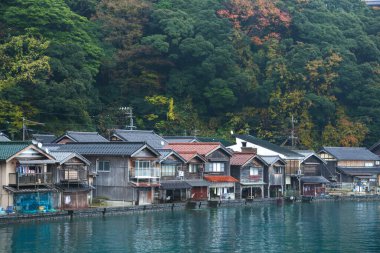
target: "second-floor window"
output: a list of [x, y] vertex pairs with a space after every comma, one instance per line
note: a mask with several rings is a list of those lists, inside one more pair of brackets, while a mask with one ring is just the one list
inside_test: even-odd
[[224, 172], [225, 166], [225, 164], [223, 163], [207, 163], [206, 166], [206, 170], [204, 171], [209, 172]]
[[254, 167], [250, 167], [250, 176], [258, 176], [259, 174], [259, 169]]
[[135, 162], [135, 168], [136, 170], [140, 170], [149, 169], [150, 167], [150, 161], [144, 161], [138, 160], [136, 161]]
[[161, 168], [161, 176], [175, 176], [176, 172], [176, 165], [167, 165], [163, 164]]
[[200, 171], [201, 165], [202, 164], [189, 164], [189, 173], [198, 173], [196, 172]]
[[100, 172], [110, 172], [110, 162], [108, 161], [107, 161], [102, 160], [98, 161], [98, 166], [97, 170]]
[[283, 168], [281, 167], [273, 167], [273, 170], [274, 174], [282, 174], [283, 172]]

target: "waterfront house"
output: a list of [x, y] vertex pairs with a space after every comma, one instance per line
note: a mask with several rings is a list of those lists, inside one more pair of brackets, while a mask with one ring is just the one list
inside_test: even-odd
[[328, 169], [326, 161], [318, 156], [314, 151], [310, 150], [296, 150], [294, 151], [304, 156], [304, 158], [301, 162], [301, 170], [303, 174], [300, 180], [299, 190], [301, 190], [301, 195], [306, 196], [319, 196], [325, 194], [325, 186], [331, 182], [326, 178], [331, 178], [332, 174], [330, 170]]
[[376, 192], [379, 185], [380, 165], [380, 160], [379, 156], [371, 152], [367, 149], [363, 147], [322, 147], [318, 153], [319, 156], [327, 162], [327, 167], [330, 172], [334, 174], [333, 178], [340, 186], [352, 189], [357, 192]]
[[156, 149], [160, 154], [160, 160], [159, 160], [161, 176], [160, 179], [160, 187], [161, 191], [160, 198], [162, 202], [184, 201], [188, 199], [190, 195], [191, 187], [189, 184], [184, 181], [185, 177], [184, 169], [185, 169], [186, 160], [173, 150], [169, 149]]
[[8, 138], [9, 137], [4, 134], [5, 133], [0, 132], [0, 142], [8, 142], [11, 140]]
[[53, 143], [62, 144], [70, 143], [75, 142], [108, 142], [108, 140], [96, 132], [81, 132], [71, 131], [67, 131], [67, 132], [54, 140]]
[[54, 210], [59, 207], [59, 194], [53, 183], [52, 170], [52, 165], [56, 163], [55, 158], [40, 148], [30, 142], [0, 142], [0, 206], [4, 208], [9, 207], [8, 210], [14, 210], [25, 213], [33, 213]]
[[269, 178], [268, 171], [268, 165], [261, 157], [257, 156], [255, 152], [234, 152], [231, 161], [231, 175], [240, 182], [236, 185], [236, 198], [251, 199], [259, 197], [263, 198], [266, 194], [266, 189], [268, 185]]
[[[205, 143], [200, 143], [172, 143], [167, 146], [167, 148], [171, 148], [177, 152], [189, 162], [189, 157], [194, 157], [192, 159], [200, 160], [199, 157], [201, 157], [206, 161], [203, 167], [189, 167], [188, 173], [191, 174], [202, 177], [209, 183], [209, 199], [215, 199], [234, 198], [235, 188], [235, 183], [239, 181], [230, 175], [230, 159], [232, 156], [232, 152], [226, 148], [220, 143], [215, 142]], [[186, 154], [190, 156], [186, 158]]]
[[145, 142], [155, 149], [161, 149], [165, 147], [168, 143], [165, 139], [151, 130], [126, 130], [116, 129], [118, 130], [114, 130], [111, 136], [110, 140], [113, 141], [135, 142]]
[[228, 147], [236, 152], [240, 152], [245, 149], [256, 149], [259, 156], [278, 156], [282, 158], [286, 163], [285, 168], [285, 176], [286, 174], [285, 182], [286, 190], [298, 190], [299, 181], [303, 174], [301, 163], [304, 158], [304, 156], [288, 149], [274, 144], [264, 140], [255, 137], [250, 135], [235, 135], [236, 142], [237, 143]]
[[60, 205], [61, 209], [70, 209], [68, 210], [88, 208], [92, 198], [92, 194], [93, 186], [92, 188], [94, 174], [88, 172], [88, 167], [90, 166], [90, 162], [85, 158], [79, 154], [74, 152], [60, 151], [49, 152], [54, 157], [56, 161], [52, 174], [54, 185], [60, 192]]
[[80, 154], [90, 161], [90, 172], [96, 174], [94, 181], [94, 193], [95, 197], [104, 197], [114, 201], [127, 201], [139, 204], [150, 204], [158, 200], [160, 181], [160, 170], [158, 161], [160, 154], [145, 142], [91, 142], [89, 143], [69, 143], [61, 146], [57, 151], [72, 151]]
[[267, 196], [270, 197], [279, 197], [283, 196], [285, 187], [285, 168], [286, 162], [279, 156], [260, 156], [262, 160], [264, 160], [268, 167], [268, 175], [269, 175], [268, 179], [267, 192], [268, 190]]

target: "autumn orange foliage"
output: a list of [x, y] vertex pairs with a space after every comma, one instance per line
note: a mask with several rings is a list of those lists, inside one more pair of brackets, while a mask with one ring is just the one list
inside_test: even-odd
[[225, 3], [225, 9], [222, 9], [217, 12], [219, 16], [230, 19], [235, 29], [240, 30], [250, 36], [253, 43], [257, 45], [261, 45], [264, 42], [270, 39], [280, 39], [280, 30], [283, 28], [288, 28], [291, 22], [291, 18], [289, 14], [279, 9], [276, 5], [277, 1], [259, 0], [231, 0], [227, 3]]

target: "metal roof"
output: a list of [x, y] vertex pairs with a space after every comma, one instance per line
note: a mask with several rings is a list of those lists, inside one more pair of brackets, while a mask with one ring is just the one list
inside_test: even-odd
[[21, 142], [12, 141], [8, 142], [0, 142], [0, 160], [6, 160], [14, 155], [32, 144], [31, 142]]
[[186, 184], [187, 182], [190, 186], [195, 187], [207, 187], [211, 185], [210, 183], [204, 180], [200, 179], [198, 180], [186, 180]]
[[127, 142], [145, 142], [147, 143], [154, 148], [159, 149], [157, 148], [162, 148], [169, 143], [162, 137], [157, 134], [153, 131], [149, 130], [126, 130], [116, 129], [118, 130], [114, 130], [113, 135]]
[[4, 186], [4, 189], [10, 192], [15, 193], [25, 193], [42, 192], [55, 192], [59, 191], [57, 189], [53, 187], [43, 186], [39, 186], [39, 188], [31, 187], [33, 188], [20, 188], [18, 189], [14, 187], [8, 186]]
[[75, 152], [65, 151], [54, 151], [50, 153], [56, 160], [59, 164], [63, 164], [69, 160], [75, 157], [82, 161], [87, 165], [90, 165], [90, 161], [89, 161], [81, 155]]
[[186, 181], [182, 181], [176, 180], [178, 181], [172, 180], [174, 181], [162, 181], [160, 182], [161, 186], [161, 188], [165, 190], [176, 189], [189, 189], [192, 187]]
[[74, 141], [75, 142], [109, 142], [109, 141], [98, 133], [96, 132], [83, 132], [67, 131], [65, 134], [57, 138], [54, 142], [58, 142], [65, 137], [66, 137]]
[[0, 132], [0, 142], [9, 142], [10, 140], [4, 133]]
[[369, 175], [380, 174], [380, 167], [337, 167], [337, 170], [344, 173], [344, 174], [351, 175]]
[[285, 164], [287, 163], [279, 156], [259, 156], [269, 165], [271, 165], [277, 162], [277, 161], [281, 161], [284, 165]]
[[235, 135], [235, 137], [251, 143], [264, 148], [267, 149], [274, 151], [274, 152], [279, 153], [287, 157], [292, 158], [300, 158], [304, 156], [300, 154], [285, 148], [269, 142], [255, 137], [250, 135]]
[[71, 143], [60, 145], [58, 151], [70, 151], [78, 153], [82, 155], [103, 155], [118, 156], [122, 155], [131, 156], [142, 148], [146, 147], [151, 150], [155, 154], [158, 156], [160, 155], [155, 150], [143, 142], [103, 142], [99, 143]]
[[333, 156], [338, 160], [350, 160], [369, 161], [373, 161], [380, 160], [379, 156], [371, 152], [366, 148], [362, 147], [324, 147], [319, 151], [325, 151]]
[[324, 183], [329, 183], [331, 182], [322, 176], [304, 176], [300, 178], [301, 182], [306, 183], [317, 183], [315, 184]]
[[170, 155], [174, 155], [175, 156], [184, 163], [186, 163], [186, 160], [179, 154], [175, 151], [171, 149], [156, 149], [160, 154], [160, 162], [162, 162], [166, 160]]
[[163, 138], [169, 143], [177, 143], [190, 142], [188, 143], [195, 142], [199, 142], [199, 140], [194, 136], [164, 136]]

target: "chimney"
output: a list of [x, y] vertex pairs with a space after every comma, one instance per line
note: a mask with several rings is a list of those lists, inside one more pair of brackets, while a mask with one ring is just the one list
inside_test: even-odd
[[257, 148], [247, 147], [241, 147], [241, 153], [255, 154], [256, 156], [257, 152]]

